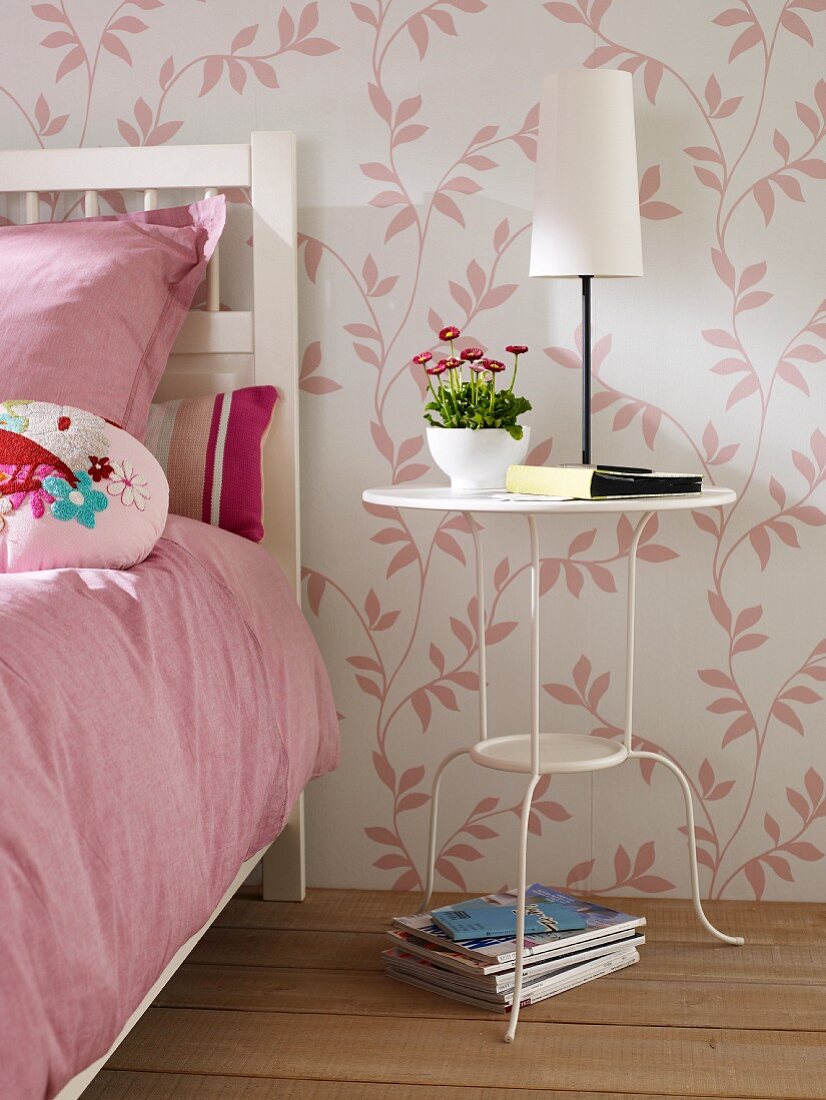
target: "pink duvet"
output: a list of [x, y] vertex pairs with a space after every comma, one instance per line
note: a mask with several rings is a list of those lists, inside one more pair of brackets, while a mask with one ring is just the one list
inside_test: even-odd
[[146, 561], [128, 571], [68, 570], [0, 576], [0, 1098], [43, 1100], [110, 1047], [123, 1024], [180, 945], [204, 923], [243, 862], [278, 833], [296, 796], [309, 779], [336, 766], [339, 738], [329, 685], [317, 648], [282, 575], [264, 550], [230, 533], [179, 517], [170, 517], [166, 532]]

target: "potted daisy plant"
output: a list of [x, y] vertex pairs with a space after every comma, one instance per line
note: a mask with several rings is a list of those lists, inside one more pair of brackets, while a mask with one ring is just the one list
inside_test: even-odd
[[530, 430], [519, 423], [519, 418], [532, 409], [531, 403], [514, 392], [520, 357], [530, 349], [523, 345], [508, 345], [505, 351], [514, 357], [509, 381], [497, 380], [507, 369], [502, 361], [489, 357], [481, 347], [468, 347], [456, 354], [455, 343], [462, 335], [456, 326], [446, 326], [439, 333], [439, 339], [448, 346], [449, 353], [443, 357], [428, 351], [416, 355], [412, 362], [426, 370], [429, 399], [424, 411], [429, 449], [436, 464], [450, 479], [452, 489], [464, 491], [503, 489], [508, 466], [522, 463], [528, 451]]

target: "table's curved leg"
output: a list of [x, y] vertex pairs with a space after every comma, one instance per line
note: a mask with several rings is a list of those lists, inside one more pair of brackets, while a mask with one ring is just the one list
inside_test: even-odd
[[463, 748], [450, 753], [440, 764], [435, 774], [431, 797], [428, 850], [427, 857], [428, 862], [425, 892], [423, 900], [418, 911], [420, 914], [428, 911], [434, 886], [436, 847], [436, 839], [438, 812], [438, 801], [442, 776], [447, 766], [454, 760], [469, 753], [471, 749]]
[[518, 1023], [523, 980], [524, 956], [524, 936], [527, 876], [527, 850], [529, 818], [534, 791], [541, 776], [535, 774], [531, 778], [524, 797], [521, 811], [518, 880], [518, 899], [516, 945], [515, 980], [513, 995], [513, 1005], [509, 1025], [503, 1041], [513, 1043]]
[[487, 682], [486, 659], [486, 620], [483, 549], [478, 526], [471, 513], [463, 512], [462, 514], [470, 529], [474, 543], [477, 609], [476, 624], [478, 643], [479, 709], [479, 732], [480, 740], [487, 739]]
[[530, 577], [531, 581], [531, 776], [523, 801], [521, 813], [518, 876], [518, 894], [515, 978], [511, 1016], [504, 1041], [511, 1044], [515, 1037], [519, 1017], [524, 965], [524, 933], [527, 878], [527, 849], [529, 820], [533, 795], [540, 776], [539, 744], [540, 678], [539, 674], [540, 642], [539, 617], [539, 540], [535, 517], [528, 515], [531, 557]]
[[665, 765], [678, 779], [684, 795], [693, 902], [696, 914], [701, 923], [709, 933], [724, 942], [735, 945], [744, 945], [744, 937], [726, 935], [713, 926], [704, 913], [700, 893], [692, 796], [689, 784], [683, 772], [672, 760], [661, 754], [649, 751], [631, 750], [628, 758], [640, 758], [652, 760]]

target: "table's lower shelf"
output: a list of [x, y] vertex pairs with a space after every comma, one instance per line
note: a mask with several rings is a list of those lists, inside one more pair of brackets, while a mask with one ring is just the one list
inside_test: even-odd
[[[560, 733], [544, 733], [539, 735], [539, 772], [543, 774], [593, 771], [617, 766], [627, 759], [627, 751], [624, 744], [591, 736]], [[516, 735], [489, 739], [477, 742], [470, 750], [470, 757], [476, 763], [492, 769], [531, 774], [531, 744], [529, 735]]]

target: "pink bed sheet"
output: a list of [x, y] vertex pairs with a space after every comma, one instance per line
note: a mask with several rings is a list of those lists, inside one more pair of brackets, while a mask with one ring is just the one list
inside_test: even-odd
[[0, 1098], [43, 1100], [106, 1050], [176, 950], [206, 920], [244, 861], [278, 834], [296, 797], [310, 778], [331, 770], [338, 760], [338, 729], [329, 683], [318, 649], [282, 574], [261, 546], [189, 519], [170, 517], [164, 536], [146, 561], [128, 571], [68, 569], [0, 577], [0, 980]]

